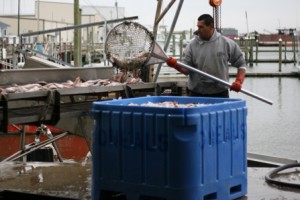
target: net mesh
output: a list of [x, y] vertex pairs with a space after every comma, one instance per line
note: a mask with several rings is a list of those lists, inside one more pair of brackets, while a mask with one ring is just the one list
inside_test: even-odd
[[142, 67], [146, 63], [149, 58], [154, 46], [154, 39], [152, 33], [148, 31], [145, 27], [137, 23], [131, 22], [123, 22], [112, 29], [108, 35], [106, 40], [105, 47], [105, 52], [108, 60], [116, 66], [120, 68], [126, 69], [130, 70], [135, 69]]

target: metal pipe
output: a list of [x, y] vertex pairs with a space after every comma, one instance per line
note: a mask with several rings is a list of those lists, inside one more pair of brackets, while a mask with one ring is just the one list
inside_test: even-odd
[[[184, 0], [180, 0], [179, 4], [178, 5], [177, 10], [175, 14], [175, 16], [172, 23], [168, 37], [164, 47], [164, 51], [167, 51], [168, 46], [175, 28], [176, 22], [177, 24], [178, 17], [182, 7]], [[156, 82], [158, 78], [158, 74], [159, 75], [162, 64], [159, 64], [156, 70], [155, 76], [153, 82]]]
[[[20, 138], [20, 146], [21, 152], [25, 152], [26, 151], [25, 144], [26, 125], [23, 125]], [[26, 162], [27, 158], [25, 157], [23, 157], [23, 162]]]
[[20, 37], [23, 37], [35, 35], [49, 33], [60, 31], [70, 30], [74, 29], [78, 29], [90, 26], [103, 25], [107, 23], [114, 23], [127, 20], [133, 20], [138, 19], [138, 16], [135, 16], [131, 17], [117, 19], [104, 21], [92, 23], [78, 25], [72, 26], [68, 26], [60, 28], [50, 29], [42, 31], [39, 31], [27, 33], [21, 34]]
[[[200, 74], [205, 77], [220, 83], [229, 88], [231, 87], [231, 84], [223, 80], [209, 74], [200, 70], [185, 64], [180, 62], [177, 62], [177, 65], [189, 70], [190, 71]], [[257, 95], [253, 93], [242, 88], [240, 91], [241, 92], [255, 98], [271, 105], [273, 104], [273, 102]], [[159, 59], [163, 61], [167, 61], [169, 57], [166, 54], [162, 49], [160, 52], [152, 52], [151, 56], [152, 56]], [[160, 48], [156, 42], [155, 45], [157, 45], [158, 48]]]
[[[52, 144], [57, 154], [57, 156], [60, 162], [63, 162], [63, 159], [57, 146], [55, 142], [54, 141], [50, 144]], [[49, 135], [47, 132], [48, 137], [51, 139], [53, 139], [53, 134], [52, 136], [51, 131]], [[50, 131], [49, 128], [48, 130]]]
[[[211, 75], [206, 73], [202, 71], [187, 65], [179, 62], [177, 62], [177, 65], [185, 68], [189, 70], [200, 74], [206, 77], [222, 84], [228, 87], [229, 89], [231, 86], [231, 84], [223, 80]], [[259, 96], [253, 93], [242, 88], [240, 91], [241, 92], [255, 98], [271, 105], [273, 104], [273, 102], [269, 100]]]
[[[159, 18], [161, 12], [161, 8], [162, 6], [163, 0], [156, 0], [158, 1], [157, 4], [155, 17], [153, 29], [153, 36], [156, 40], [157, 34], [159, 21], [156, 20]], [[153, 78], [154, 65], [152, 65], [148, 67], [150, 68], [142, 68], [141, 71], [141, 78], [146, 82], [151, 82]]]
[[157, 34], [158, 27], [159, 21], [156, 20], [159, 18], [161, 10], [162, 4], [162, 0], [158, 0], [156, 11], [155, 20], [154, 22], [153, 33], [154, 38], [156, 38]]
[[[64, 60], [60, 60], [56, 58], [52, 57], [48, 55], [32, 49], [28, 49], [28, 50], [40, 55], [44, 56], [48, 58], [50, 58], [60, 64], [70, 67], [74, 67], [74, 65], [68, 63], [63, 61]], [[25, 54], [27, 49], [23, 50], [19, 50], [21, 49], [17, 50], [17, 52]]]
[[[168, 5], [163, 11], [160, 15], [161, 16], [157, 16], [155, 19], [155, 24], [158, 24], [168, 11], [175, 2], [177, 0], [172, 0]], [[158, 0], [161, 1], [158, 3], [162, 4], [162, 0]]]
[[[25, 150], [27, 151], [15, 157], [11, 156], [1, 161], [1, 163], [5, 162], [6, 161], [13, 161], [18, 159], [31, 153], [36, 150], [41, 148], [59, 139], [63, 137], [68, 133], [66, 132], [62, 133], [61, 134], [56, 136], [51, 139], [49, 139], [39, 143], [32, 146], [30, 146]], [[12, 155], [15, 155], [19, 153], [21, 153], [21, 151], [19, 151]]]

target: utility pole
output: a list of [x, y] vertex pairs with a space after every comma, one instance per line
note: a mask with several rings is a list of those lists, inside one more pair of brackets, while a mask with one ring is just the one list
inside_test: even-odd
[[18, 36], [20, 36], [20, 0], [18, 0]]
[[[81, 67], [81, 47], [80, 49], [81, 43], [81, 30], [79, 27], [78, 29], [74, 29], [74, 66], [77, 67]], [[74, 25], [80, 25], [80, 21], [81, 15], [79, 7], [79, 0], [74, 0]]]
[[245, 11], [246, 22], [247, 30], [247, 35], [249, 38], [249, 31], [248, 20], [247, 11]]
[[[37, 16], [37, 31], [40, 31], [40, 0], [37, 0], [36, 10]], [[37, 38], [37, 42], [42, 42], [43, 40], [43, 39], [42, 35], [38, 35]]]
[[118, 19], [118, 4], [117, 0], [116, 0], [115, 4], [116, 10], [116, 19]]
[[40, 0], [38, 0], [37, 3], [37, 31], [40, 31], [40, 25], [39, 27], [40, 19]]

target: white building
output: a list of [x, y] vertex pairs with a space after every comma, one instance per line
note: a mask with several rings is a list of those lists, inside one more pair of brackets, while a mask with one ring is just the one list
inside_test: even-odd
[[[68, 29], [68, 26], [74, 26], [74, 4], [72, 3], [40, 1], [41, 0], [20, 0], [20, 4], [22, 12], [18, 11], [18, 0], [0, 0], [0, 21], [9, 26], [4, 27], [6, 31], [1, 31], [3, 26], [0, 26], [0, 31], [5, 34], [0, 36], [5, 42], [0, 42], [0, 43], [7, 51], [8, 58], [12, 58], [14, 50], [20, 41], [18, 35], [22, 36], [22, 47], [38, 51], [39, 53], [44, 54], [52, 58], [62, 60], [69, 63], [72, 58], [72, 54], [74, 46], [74, 29]], [[80, 6], [80, 13], [81, 17], [79, 21], [81, 25], [95, 23], [104, 22], [103, 26], [95, 25], [81, 28], [81, 44], [80, 46], [81, 54], [85, 63], [94, 59], [92, 54], [96, 55], [103, 54], [103, 45], [107, 33], [113, 26], [113, 24], [107, 24], [106, 22], [113, 19], [125, 17], [125, 8], [121, 7], [93, 6]], [[30, 2], [34, 3], [28, 6], [32, 9], [31, 10], [24, 12]], [[8, 37], [12, 42], [7, 42], [6, 43]], [[49, 30], [54, 30], [51, 32], [44, 33]], [[43, 55], [39, 55], [44, 58], [46, 57]]]
[[[2, 0], [2, 11], [0, 8], [0, 22], [2, 22], [9, 25], [6, 34], [9, 35], [15, 35], [46, 30], [64, 27], [74, 25], [74, 3], [53, 2], [41, 1], [36, 0], [34, 3], [34, 9], [30, 12], [26, 12], [24, 15], [22, 11], [18, 18], [18, 12], [16, 8], [18, 7], [16, 0]], [[125, 14], [125, 8], [121, 7], [115, 8], [117, 7], [85, 6], [81, 6], [81, 24], [84, 24], [98, 22], [119, 18], [123, 18]], [[103, 27], [96, 26], [88, 30], [93, 33], [95, 43], [102, 38], [105, 30]], [[62, 31], [60, 36], [61, 42], [69, 42], [73, 41], [73, 30], [68, 31]], [[87, 40], [87, 28], [82, 33], [83, 40]], [[21, 1], [21, 5], [25, 3], [28, 1]], [[42, 38], [47, 41], [47, 35]], [[52, 36], [56, 36], [53, 33]], [[11, 12], [6, 11], [10, 10]]]

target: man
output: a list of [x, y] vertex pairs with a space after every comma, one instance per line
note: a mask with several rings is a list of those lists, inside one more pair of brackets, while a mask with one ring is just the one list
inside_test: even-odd
[[[229, 72], [228, 61], [233, 66], [237, 68], [236, 80], [231, 85], [230, 89], [239, 92], [241, 89], [245, 76], [246, 66], [246, 62], [238, 45], [232, 40], [222, 35], [214, 29], [214, 19], [209, 14], [204, 14], [199, 17], [197, 22], [198, 30], [195, 37], [185, 49], [183, 63], [200, 70], [225, 81], [228, 82], [229, 78]], [[175, 59], [170, 58], [167, 62], [169, 66], [173, 67], [180, 72], [189, 76], [188, 81], [188, 87], [192, 96], [219, 97], [229, 97], [229, 92], [227, 87], [198, 73], [192, 72], [182, 67], [176, 65]]]

